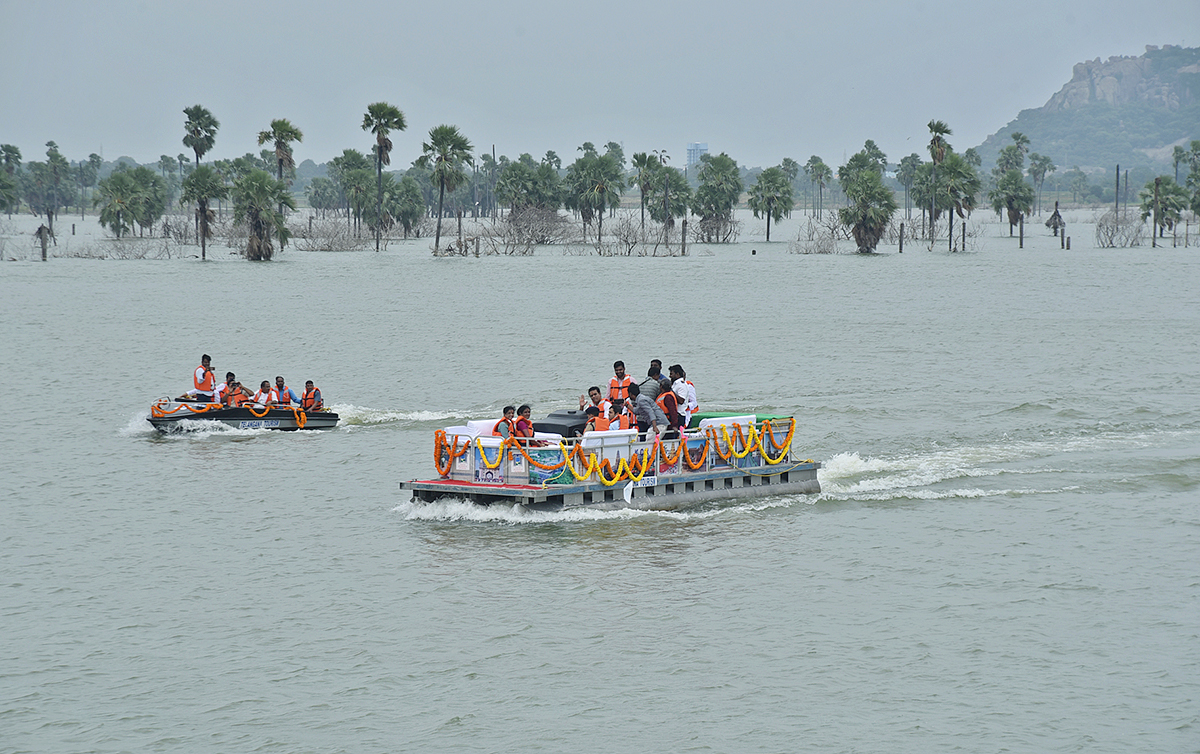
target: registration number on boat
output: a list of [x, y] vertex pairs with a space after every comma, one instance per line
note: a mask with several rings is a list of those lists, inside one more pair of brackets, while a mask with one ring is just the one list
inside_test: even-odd
[[239, 429], [278, 428], [280, 423], [279, 420], [248, 420], [239, 422]]

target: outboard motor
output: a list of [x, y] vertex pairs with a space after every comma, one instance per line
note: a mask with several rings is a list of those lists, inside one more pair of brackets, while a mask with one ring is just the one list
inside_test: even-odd
[[576, 409], [553, 411], [545, 419], [533, 422], [535, 431], [556, 433], [568, 438], [582, 436], [588, 417], [584, 411]]

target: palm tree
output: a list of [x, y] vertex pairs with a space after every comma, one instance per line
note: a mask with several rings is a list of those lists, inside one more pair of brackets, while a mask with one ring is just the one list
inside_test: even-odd
[[[377, 102], [369, 105], [363, 119], [362, 129], [375, 135], [376, 143], [374, 148], [377, 170], [377, 190], [376, 215], [380, 218], [382, 211], [382, 165], [390, 165], [390, 153], [394, 145], [388, 137], [391, 130], [402, 131], [406, 129], [405, 115], [398, 108], [385, 102]], [[381, 223], [376, 223], [376, 252], [380, 250]]]
[[838, 215], [840, 222], [850, 228], [860, 253], [873, 253], [898, 208], [892, 191], [884, 185], [880, 174], [873, 170], [863, 170], [855, 173], [848, 182], [842, 185], [849, 206], [840, 209]]
[[1057, 168], [1050, 157], [1040, 155], [1037, 153], [1030, 153], [1030, 163], [1027, 173], [1036, 186], [1037, 194], [1037, 210], [1040, 215], [1041, 209], [1041, 197], [1042, 189], [1045, 180], [1048, 175], [1056, 171]]
[[129, 172], [115, 172], [107, 178], [98, 182], [97, 193], [92, 202], [100, 207], [99, 221], [103, 227], [109, 228], [118, 238], [131, 229], [135, 218], [139, 187]]
[[[285, 167], [289, 172], [296, 167], [291, 146], [292, 142], [302, 142], [303, 133], [286, 119], [276, 119], [271, 121], [270, 129], [258, 132], [257, 144], [261, 146], [270, 142], [274, 148], [274, 159], [277, 169], [277, 179], [282, 182]], [[278, 208], [281, 214], [283, 210], [282, 203]]]
[[1174, 165], [1174, 180], [1178, 185], [1179, 177], [1179, 165], [1188, 160], [1188, 152], [1181, 146], [1177, 145], [1173, 147], [1172, 158]]
[[0, 208], [4, 209], [11, 215], [13, 207], [17, 204], [19, 197], [19, 192], [15, 178], [4, 171], [0, 170]]
[[429, 133], [429, 141], [422, 144], [423, 155], [415, 162], [421, 168], [431, 170], [433, 179], [439, 185], [438, 214], [434, 250], [439, 249], [444, 199], [447, 188], [453, 191], [467, 178], [462, 168], [463, 164], [473, 164], [472, 149], [471, 142], [453, 125], [440, 125], [432, 128]]
[[[0, 160], [3, 164], [4, 171], [12, 180], [13, 187], [18, 186], [16, 176], [16, 171], [19, 167], [21, 163], [21, 153], [18, 147], [10, 144], [0, 145]], [[19, 204], [19, 191], [17, 199], [7, 205], [8, 214], [10, 219], [14, 208]]]
[[70, 166], [67, 160], [60, 153], [57, 144], [53, 141], [46, 142], [47, 150], [47, 168], [53, 187], [53, 197], [48, 216], [50, 233], [53, 233], [53, 220], [60, 206], [65, 206], [67, 202], [63, 200], [60, 190], [63, 182], [70, 174]]
[[572, 172], [576, 173], [572, 190], [576, 192], [575, 201], [580, 208], [586, 207], [594, 210], [598, 221], [597, 244], [602, 241], [602, 223], [605, 209], [619, 205], [621, 191], [624, 187], [621, 168], [616, 158], [610, 152], [600, 156], [582, 157], [572, 167]]
[[945, 138], [953, 134], [946, 122], [938, 120], [932, 120], [927, 124], [931, 137], [929, 148], [932, 165], [932, 183], [934, 188], [931, 193], [930, 202], [930, 239], [931, 245], [935, 234], [935, 209], [933, 201], [936, 194], [937, 176], [937, 166], [945, 159], [946, 150], [950, 147]]
[[770, 226], [772, 218], [777, 222], [786, 214], [790, 213], [793, 203], [793, 195], [791, 182], [780, 168], [773, 167], [765, 170], [759, 175], [756, 183], [749, 191], [748, 205], [757, 219], [761, 214], [766, 216], [766, 241], [770, 242]]
[[820, 158], [816, 158], [815, 162], [810, 161], [809, 173], [818, 190], [817, 217], [820, 218], [823, 211], [823, 190], [833, 175], [832, 169]]
[[953, 242], [954, 230], [953, 225], [955, 212], [965, 223], [966, 215], [976, 208], [977, 198], [982, 189], [982, 185], [978, 175], [974, 168], [963, 156], [950, 152], [946, 157], [942, 165], [944, 177], [943, 183], [948, 204], [949, 227], [948, 238], [948, 246], [950, 251], [954, 250]]
[[213, 148], [215, 141], [215, 136], [220, 124], [207, 109], [198, 104], [182, 110], [187, 117], [185, 124], [185, 136], [182, 143], [193, 150], [195, 154], [195, 164], [199, 166], [201, 157]]
[[267, 172], [256, 169], [236, 181], [233, 188], [235, 223], [246, 225], [249, 232], [245, 256], [252, 261], [268, 261], [273, 257], [272, 232], [278, 237], [281, 249], [286, 243], [289, 235], [281, 212], [277, 212], [276, 207], [280, 205], [295, 209], [295, 202], [283, 183], [270, 176]]
[[640, 192], [641, 222], [641, 228], [644, 233], [646, 202], [646, 197], [652, 186], [653, 174], [661, 166], [656, 156], [643, 152], [633, 153], [631, 164], [636, 172], [633, 179]]
[[1007, 216], [1010, 226], [1010, 238], [1013, 234], [1013, 228], [1031, 211], [1034, 200], [1034, 189], [1026, 183], [1018, 169], [1006, 171], [997, 183], [996, 188], [989, 192], [989, 196], [993, 209], [999, 214], [1003, 211], [1007, 211]]
[[219, 173], [211, 166], [202, 166], [193, 171], [182, 183], [182, 201], [189, 204], [193, 203], [197, 204], [197, 215], [200, 229], [199, 234], [202, 250], [202, 261], [206, 259], [206, 240], [211, 237], [210, 224], [215, 218], [214, 212], [209, 206], [210, 199], [221, 199], [228, 195], [228, 189]]

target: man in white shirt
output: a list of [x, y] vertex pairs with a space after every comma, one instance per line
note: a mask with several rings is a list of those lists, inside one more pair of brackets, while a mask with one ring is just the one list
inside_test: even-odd
[[261, 383], [260, 388], [253, 396], [253, 402], [263, 407], [267, 407], [278, 403], [278, 397], [276, 392], [272, 387], [269, 381], [265, 380]]
[[678, 410], [683, 418], [683, 427], [689, 426], [692, 414], [699, 408], [694, 384], [686, 380], [686, 374], [681, 365], [676, 364], [669, 367], [669, 375], [672, 382], [672, 391], [676, 394], [678, 402]]

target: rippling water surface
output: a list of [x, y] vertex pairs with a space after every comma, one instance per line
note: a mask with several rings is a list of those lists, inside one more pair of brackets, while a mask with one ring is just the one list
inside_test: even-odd
[[[789, 256], [783, 243], [700, 248], [687, 259], [599, 259], [544, 251], [534, 258], [430, 259], [425, 239], [377, 253], [287, 253], [277, 263], [58, 260], [0, 265], [4, 484], [0, 563], [0, 752], [246, 751], [329, 752], [459, 751], [646, 752], [1199, 751], [1200, 389], [1200, 264], [1191, 250], [1059, 250], [1052, 239], [1032, 239], [1024, 250], [997, 235], [969, 255]], [[820, 496], [771, 497], [665, 513], [628, 512], [543, 514], [459, 504], [411, 505], [395, 483], [430, 474], [433, 430], [529, 401], [537, 414], [569, 406], [620, 357], [639, 375], [654, 357], [685, 364], [706, 409], [793, 413], [800, 421], [795, 447], [824, 463]], [[314, 378], [344, 422], [333, 432], [199, 431], [163, 438], [145, 422], [151, 400], [185, 390], [201, 351], [248, 383], [283, 374], [293, 386]]]

